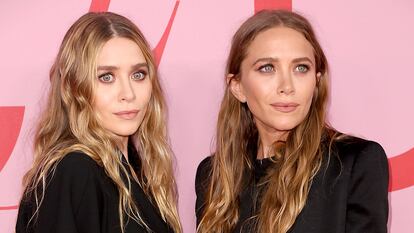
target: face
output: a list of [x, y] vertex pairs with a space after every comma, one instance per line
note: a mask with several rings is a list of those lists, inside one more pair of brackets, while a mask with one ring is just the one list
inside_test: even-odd
[[249, 46], [246, 57], [241, 64], [241, 76], [232, 79], [230, 86], [232, 92], [239, 101], [246, 102], [253, 115], [255, 123], [258, 129], [260, 134], [264, 133], [272, 135], [284, 135], [303, 121], [309, 111], [317, 79], [320, 75], [315, 73], [315, 61], [313, 49], [310, 43], [306, 40], [302, 34], [292, 29], [284, 27], [276, 27], [259, 33]]
[[131, 40], [124, 38], [115, 37], [106, 42], [102, 48], [98, 57], [97, 64], [98, 62], [97, 72], [98, 76], [95, 80], [94, 101], [94, 109], [102, 126], [109, 131], [124, 140], [137, 131], [143, 119], [151, 96], [152, 86], [149, 74], [149, 68], [145, 58], [139, 46]]

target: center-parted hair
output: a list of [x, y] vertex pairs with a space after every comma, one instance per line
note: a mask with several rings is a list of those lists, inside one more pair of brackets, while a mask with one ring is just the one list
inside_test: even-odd
[[[286, 233], [294, 223], [296, 218], [305, 205], [312, 179], [321, 166], [323, 150], [320, 139], [329, 131], [325, 119], [326, 108], [328, 96], [328, 65], [327, 60], [309, 22], [299, 14], [287, 11], [273, 10], [264, 10], [247, 19], [240, 27], [233, 37], [229, 56], [227, 62], [226, 75], [234, 74], [233, 78], [238, 79], [242, 78], [241, 69], [242, 62], [246, 57], [250, 43], [261, 33], [269, 29], [277, 27], [286, 27], [297, 31], [303, 35], [313, 48], [316, 65], [316, 73], [320, 72], [321, 76], [317, 83], [309, 112], [303, 121], [298, 126], [291, 130], [285, 143], [275, 143], [273, 151], [276, 155], [273, 160], [276, 165], [271, 168], [259, 185], [262, 191], [259, 210], [257, 215], [252, 217], [250, 227], [254, 227], [256, 232], [267, 233], [271, 232], [280, 233]], [[229, 85], [230, 81], [226, 81], [225, 93], [222, 100], [218, 118], [216, 140], [216, 149], [215, 154], [212, 158], [212, 167], [208, 189], [206, 193], [204, 209], [197, 231], [201, 233], [214, 232], [228, 233], [232, 231], [238, 222], [240, 209], [239, 195], [246, 184], [246, 174], [251, 174], [253, 170], [253, 157], [248, 151], [251, 145], [257, 144], [259, 135], [251, 113], [246, 103], [242, 103], [235, 98], [231, 92]]]
[[[70, 28], [64, 38], [54, 63], [50, 71], [50, 90], [46, 106], [36, 130], [34, 142], [34, 165], [24, 178], [25, 192], [23, 198], [34, 197], [36, 201], [36, 211], [31, 220], [36, 221], [36, 214], [42, 202], [45, 192], [47, 177], [52, 174], [58, 162], [68, 153], [74, 151], [82, 151], [93, 159], [104, 168], [106, 173], [117, 187], [119, 194], [119, 213], [122, 232], [127, 216], [147, 227], [139, 214], [139, 207], [135, 204], [131, 193], [130, 182], [133, 182], [127, 174], [132, 172], [132, 179], [140, 184], [144, 191], [159, 209], [162, 217], [176, 232], [181, 232], [181, 226], [178, 215], [177, 206], [177, 193], [173, 170], [173, 155], [169, 145], [166, 127], [166, 106], [161, 87], [158, 79], [156, 65], [148, 43], [136, 25], [126, 18], [114, 13], [107, 12], [103, 13], [87, 13], [77, 20]], [[106, 42], [115, 37], [127, 38], [135, 42], [141, 50], [149, 67], [149, 75], [152, 85], [152, 94], [143, 120], [138, 130], [130, 139], [137, 149], [141, 162], [141, 174], [136, 174], [130, 166], [123, 166], [118, 148], [119, 143], [113, 135], [102, 127], [93, 108], [94, 96], [94, 81], [97, 77], [97, 59], [102, 47]], [[127, 182], [123, 181], [122, 176], [126, 178]]]

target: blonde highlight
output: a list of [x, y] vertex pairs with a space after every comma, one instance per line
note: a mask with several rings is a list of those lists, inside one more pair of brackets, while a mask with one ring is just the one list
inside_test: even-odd
[[[154, 203], [159, 209], [162, 217], [171, 227], [176, 232], [182, 232], [177, 209], [177, 193], [173, 165], [173, 154], [169, 145], [166, 127], [166, 107], [162, 89], [157, 76], [157, 70], [154, 58], [147, 42], [141, 32], [130, 20], [114, 13], [105, 12], [103, 13], [87, 13], [76, 21], [67, 32], [60, 47], [57, 57], [50, 71], [50, 90], [46, 106], [37, 127], [34, 142], [34, 161], [33, 166], [26, 174], [23, 181], [25, 188], [23, 198], [35, 197], [36, 203], [36, 210], [32, 217], [31, 222], [35, 219], [45, 193], [47, 178], [52, 175], [54, 170], [61, 159], [67, 154], [74, 151], [80, 151], [91, 157], [98, 165], [103, 167], [106, 173], [116, 186], [119, 194], [119, 212], [121, 229], [124, 231], [126, 216], [147, 228], [139, 213], [139, 209], [134, 202], [131, 192], [131, 182], [138, 182], [148, 196], [153, 198]], [[132, 40], [140, 47], [149, 66], [152, 85], [152, 95], [143, 121], [137, 132], [130, 137], [137, 150], [142, 161], [141, 174], [135, 174], [134, 170], [130, 165], [124, 166], [121, 160], [122, 155], [118, 148], [119, 143], [114, 136], [100, 126], [99, 119], [93, 109], [93, 97], [94, 85], [92, 79], [97, 76], [97, 56], [104, 43], [114, 37], [122, 37]], [[126, 176], [126, 182], [121, 178]], [[133, 181], [129, 177], [131, 172]]]

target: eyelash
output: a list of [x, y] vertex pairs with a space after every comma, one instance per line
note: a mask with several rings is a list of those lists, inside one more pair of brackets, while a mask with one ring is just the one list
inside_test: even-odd
[[[305, 73], [309, 71], [310, 67], [308, 65], [304, 64], [300, 64], [295, 67], [295, 71], [302, 73]], [[304, 67], [305, 69], [305, 71], [301, 71], [297, 70], [300, 68], [298, 67]]]
[[[113, 80], [114, 78], [112, 73], [105, 73], [103, 74], [98, 76], [98, 78], [101, 82], [105, 83], [109, 83], [113, 82]], [[109, 76], [113, 79], [109, 81], [105, 81], [103, 78], [107, 76]]]
[[148, 73], [146, 72], [148, 71], [142, 70], [139, 71], [135, 72], [132, 74], [133, 78], [135, 74], [142, 74], [142, 77], [135, 79], [133, 80], [139, 80], [137, 81], [145, 79]]
[[[273, 64], [268, 63], [270, 64], [265, 64], [259, 67], [258, 70], [260, 72], [265, 73], [269, 73], [274, 71], [274, 67]], [[269, 71], [266, 71], [265, 69], [266, 67], [269, 67], [273, 70]]]
[[[112, 83], [114, 81], [114, 77], [113, 73], [105, 73], [103, 74], [98, 76], [98, 78], [101, 82], [106, 83]], [[138, 81], [145, 79], [147, 76], [148, 72], [144, 70], [140, 70], [140, 71], [135, 72], [132, 74], [132, 78], [133, 80]], [[105, 82], [104, 77], [109, 76], [111, 77], [111, 79], [110, 81], [106, 81]], [[136, 74], [141, 74], [143, 75], [139, 78], [134, 78], [135, 73]]]
[[[268, 63], [270, 64], [265, 64], [261, 66], [257, 69], [259, 72], [266, 73], [274, 72], [274, 68], [273, 64], [272, 64]], [[302, 73], [305, 73], [309, 71], [310, 67], [309, 65], [305, 64], [300, 64], [295, 67], [295, 71]], [[299, 71], [298, 68], [300, 67], [304, 67], [305, 69], [305, 71]], [[265, 68], [266, 68], [269, 67], [273, 70], [265, 70]]]

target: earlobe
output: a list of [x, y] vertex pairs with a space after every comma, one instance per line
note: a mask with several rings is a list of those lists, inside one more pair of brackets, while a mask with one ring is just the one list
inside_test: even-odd
[[319, 86], [320, 80], [322, 76], [321, 72], [317, 72], [316, 76], [316, 80], [317, 86]]
[[314, 93], [313, 95], [312, 102], [314, 102], [318, 99], [319, 93], [318, 95], [319, 91], [319, 85], [321, 78], [322, 75], [319, 71], [316, 75], [316, 85], [314, 89]]
[[227, 76], [227, 80], [230, 90], [236, 99], [237, 99], [241, 102], [244, 103], [247, 101], [245, 96], [244, 93], [243, 89], [241, 85], [240, 79], [235, 78], [235, 75], [233, 74], [228, 74]]

